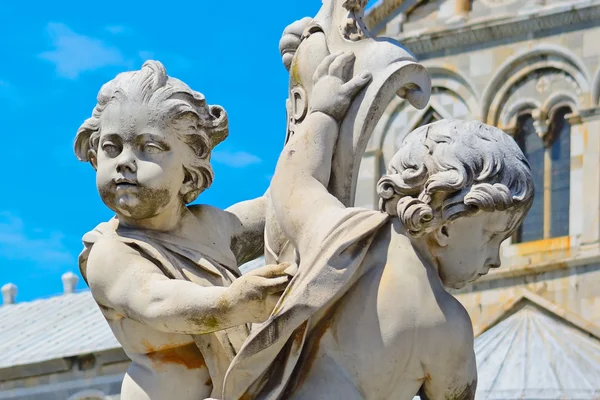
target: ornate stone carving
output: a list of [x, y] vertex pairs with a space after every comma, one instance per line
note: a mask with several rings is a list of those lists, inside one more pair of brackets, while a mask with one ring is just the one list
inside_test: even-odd
[[570, 25], [589, 23], [600, 19], [600, 5], [582, 5], [555, 12], [536, 15], [534, 19], [531, 15], [511, 18], [498, 23], [480, 23], [470, 26], [450, 27], [444, 31], [437, 31], [431, 34], [422, 33], [417, 37], [401, 37], [402, 42], [416, 57], [428, 58], [439, 52], [460, 52], [482, 43], [506, 40], [524, 35], [529, 35], [552, 31], [554, 29]]
[[[208, 105], [203, 95], [170, 76], [159, 62], [147, 61], [141, 70], [121, 74], [101, 88], [93, 115], [79, 129], [75, 143], [76, 157], [93, 165], [101, 199], [117, 216], [85, 235], [79, 267], [97, 303], [132, 362], [124, 380], [121, 396], [125, 399], [172, 398], [236, 400], [240, 399], [391, 398], [410, 399], [419, 392], [426, 398], [473, 399], [476, 383], [472, 327], [467, 312], [443, 287], [459, 288], [500, 266], [499, 245], [514, 232], [532, 203], [533, 187], [528, 165], [516, 143], [502, 131], [478, 122], [447, 120], [422, 127], [407, 135], [378, 184], [380, 208], [377, 212], [353, 207], [358, 167], [369, 137], [389, 102], [399, 96], [418, 109], [426, 108], [431, 88], [429, 74], [406, 49], [393, 40], [371, 38], [362, 22], [365, 0], [325, 0], [316, 18], [300, 20], [286, 29], [280, 43], [283, 61], [290, 74], [287, 140], [268, 194], [222, 211], [208, 206], [187, 206], [212, 184], [210, 153], [227, 135], [227, 115], [221, 107]], [[237, 265], [258, 255], [264, 249], [266, 260], [277, 262], [241, 276]], [[251, 322], [257, 324], [248, 337]]]
[[341, 72], [352, 60], [352, 55], [341, 53], [326, 58], [318, 69], [313, 93], [319, 100], [319, 107], [311, 109], [302, 126], [283, 149], [272, 183], [271, 194], [277, 219], [298, 252], [300, 263], [298, 271], [268, 321], [257, 327], [234, 360], [227, 374], [222, 399], [227, 400], [249, 398], [264, 399], [364, 398], [387, 397], [410, 400], [420, 389], [430, 398], [473, 398], [476, 379], [471, 322], [463, 308], [442, 286], [458, 288], [500, 266], [499, 245], [514, 232], [530, 207], [533, 196], [533, 184], [528, 164], [516, 143], [502, 131], [481, 123], [447, 120], [423, 127], [409, 134], [388, 167], [388, 174], [379, 181], [380, 211], [347, 208], [327, 190], [332, 157], [342, 120], [356, 90], [367, 82], [368, 75], [360, 75], [348, 81]]
[[[416, 69], [395, 61], [408, 59], [402, 48], [380, 47], [369, 39], [350, 41], [337, 27], [344, 12], [335, 1], [325, 1], [321, 12], [305, 27], [303, 38], [290, 63], [289, 127], [286, 146], [282, 152], [270, 192], [272, 207], [267, 219], [266, 258], [299, 262], [298, 271], [268, 321], [254, 329], [227, 372], [222, 399], [404, 398], [411, 399], [420, 389], [430, 398], [473, 398], [476, 378], [470, 319], [462, 307], [442, 286], [459, 287], [499, 266], [499, 245], [515, 230], [531, 205], [533, 186], [527, 162], [515, 142], [502, 131], [476, 122], [444, 121], [420, 129], [408, 135], [379, 184], [380, 212], [345, 207], [353, 203], [353, 157], [362, 155], [363, 146], [393, 93], [403, 95], [416, 106], [424, 105], [413, 95], [430, 82]], [[425, 308], [418, 294], [428, 293]], [[290, 51], [284, 51], [284, 65], [289, 59]], [[381, 67], [390, 61], [390, 72]], [[430, 381], [443, 382], [436, 388]], [[454, 355], [445, 352], [449, 346]]]

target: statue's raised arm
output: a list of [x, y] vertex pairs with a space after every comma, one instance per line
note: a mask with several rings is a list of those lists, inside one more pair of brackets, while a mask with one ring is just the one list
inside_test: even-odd
[[[314, 92], [313, 76], [320, 63], [329, 55], [339, 52], [353, 52], [355, 60], [349, 72], [351, 79], [368, 70], [372, 75], [372, 83], [353, 99], [346, 114], [339, 123], [339, 134], [330, 167], [330, 177], [327, 190], [345, 206], [353, 205], [359, 166], [368, 141], [377, 123], [383, 114], [387, 105], [397, 96], [407, 99], [412, 105], [420, 109], [427, 105], [431, 89], [429, 75], [423, 66], [418, 63], [413, 55], [398, 42], [392, 39], [372, 37], [362, 20], [367, 1], [324, 0], [322, 8], [314, 18], [305, 18], [295, 22], [286, 28], [280, 44], [284, 65], [290, 72], [288, 99], [286, 103], [288, 120], [286, 141], [303, 127], [306, 122], [308, 111], [317, 96]], [[266, 206], [265, 255], [268, 262], [294, 261], [294, 248], [290, 246], [275, 217], [271, 204]]]
[[[328, 192], [327, 187], [330, 179], [332, 154], [338, 136], [340, 124], [346, 114], [351, 101], [371, 81], [371, 73], [365, 72], [348, 81], [349, 72], [352, 68], [355, 57], [353, 53], [338, 52], [327, 56], [315, 72], [313, 77], [314, 85], [313, 91], [315, 95], [306, 119], [302, 125], [298, 134], [291, 137], [280, 157], [275, 175], [271, 184], [272, 199], [276, 217], [285, 234], [300, 253], [305, 253], [309, 247], [319, 241], [319, 233], [327, 230], [327, 220], [332, 217], [336, 210], [343, 212], [346, 208], [335, 196]], [[293, 199], [293, 201], [283, 201], [283, 199]]]
[[367, 70], [373, 75], [373, 80], [367, 89], [354, 99], [349, 108], [348, 112], [340, 122], [340, 133], [334, 154], [332, 168], [332, 178], [329, 184], [330, 191], [347, 207], [353, 205], [358, 169], [368, 141], [377, 123], [383, 114], [387, 105], [397, 96], [404, 98], [416, 108], [421, 109], [427, 105], [431, 90], [430, 77], [426, 70], [404, 46], [395, 39], [372, 37], [362, 20], [368, 0], [323, 0], [323, 5], [317, 15], [310, 22], [306, 19], [301, 21], [306, 25], [301, 37], [301, 41], [291, 61], [286, 46], [282, 47], [284, 54], [284, 62], [289, 61], [290, 77], [288, 107], [288, 137], [300, 128], [315, 97], [313, 90], [313, 75], [317, 67], [327, 55], [339, 52], [351, 52], [356, 56], [351, 75], [356, 76]]

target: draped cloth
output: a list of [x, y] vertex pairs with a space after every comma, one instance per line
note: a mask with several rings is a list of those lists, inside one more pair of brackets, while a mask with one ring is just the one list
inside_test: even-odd
[[302, 354], [310, 327], [317, 322], [310, 320], [315, 314], [327, 309], [343, 296], [366, 271], [362, 264], [377, 235], [390, 219], [389, 214], [358, 208], [336, 208], [319, 222], [319, 226], [314, 228], [306, 254], [300, 253], [299, 269], [282, 296], [269, 319], [264, 323], [255, 327], [230, 366], [226, 374], [222, 400], [255, 399], [267, 399], [271, 400], [287, 398], [286, 390], [294, 390], [291, 383], [303, 366], [298, 361]]
[[[79, 257], [79, 266], [82, 275], [87, 282], [86, 272], [89, 255], [95, 243], [101, 239], [114, 240], [125, 244], [138, 252], [140, 256], [153, 262], [167, 278], [186, 280], [194, 282], [194, 275], [205, 275], [225, 286], [229, 286], [235, 279], [241, 275], [235, 259], [231, 256], [218, 252], [211, 248], [188, 240], [163, 233], [149, 230], [127, 228], [119, 225], [118, 220], [114, 219], [100, 225], [83, 236], [84, 249]], [[248, 334], [248, 328], [245, 324], [237, 327], [202, 335], [192, 335], [205, 360], [213, 384], [212, 397], [218, 397], [222, 390], [222, 385], [226, 371]], [[207, 281], [201, 280], [202, 284], [207, 285]], [[188, 273], [191, 268], [194, 273]]]

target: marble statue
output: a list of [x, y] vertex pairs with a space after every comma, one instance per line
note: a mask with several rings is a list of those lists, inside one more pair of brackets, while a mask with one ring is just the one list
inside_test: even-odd
[[[427, 105], [431, 90], [431, 82], [427, 70], [416, 61], [415, 57], [397, 41], [388, 38], [372, 37], [362, 21], [366, 0], [323, 0], [323, 6], [314, 18], [304, 18], [295, 22], [286, 28], [280, 42], [283, 63], [290, 73], [288, 100], [286, 104], [288, 119], [286, 141], [302, 128], [309, 108], [315, 97], [313, 90], [313, 76], [318, 66], [326, 56], [340, 51], [353, 52], [355, 59], [348, 72], [355, 75], [367, 70], [372, 76], [372, 83], [353, 99], [344, 118], [340, 122], [340, 133], [331, 165], [332, 170], [328, 190], [346, 206], [353, 205], [359, 166], [368, 141], [375, 127], [391, 100], [399, 95], [415, 107], [421, 109]], [[265, 245], [265, 259], [270, 263], [289, 262], [294, 263], [296, 259], [293, 248], [281, 229], [269, 200], [266, 210]]]
[[192, 90], [181, 81], [167, 76], [165, 69], [158, 61], [147, 61], [139, 71], [122, 73], [101, 88], [93, 114], [79, 129], [75, 143], [75, 152], [80, 161], [89, 161], [96, 171], [97, 188], [103, 202], [117, 215], [112, 220], [101, 224], [83, 237], [85, 248], [80, 257], [81, 272], [115, 335], [132, 361], [122, 384], [121, 399], [201, 399], [220, 394], [225, 371], [248, 334], [248, 324], [265, 321], [291, 277], [285, 271], [288, 265], [265, 266], [242, 277], [237, 265], [262, 253], [265, 207], [264, 198], [238, 204], [225, 211], [202, 205], [185, 206], [211, 185], [213, 177], [210, 161], [211, 150], [228, 135], [227, 115], [220, 106], [208, 106], [203, 95]]
[[[105, 317], [132, 362], [123, 383], [121, 399], [218, 399], [225, 400], [276, 399], [411, 399], [418, 393], [424, 399], [473, 399], [477, 382], [472, 328], [468, 313], [445, 288], [459, 288], [500, 266], [499, 245], [514, 233], [533, 203], [533, 185], [529, 165], [515, 141], [499, 129], [472, 121], [445, 120], [419, 128], [407, 135], [378, 185], [380, 210], [353, 208], [359, 164], [372, 132], [390, 101], [398, 95], [417, 108], [425, 108], [432, 90], [428, 72], [398, 41], [372, 37], [362, 20], [367, 0], [325, 0], [315, 18], [304, 18], [287, 27], [279, 43], [284, 65], [289, 71], [286, 139], [270, 189], [261, 197], [222, 210], [204, 205], [188, 205], [213, 183], [210, 153], [228, 134], [227, 114], [221, 107], [208, 105], [203, 95], [168, 75], [160, 62], [147, 61], [139, 71], [122, 73], [101, 88], [92, 117], [83, 123], [75, 140], [76, 157], [94, 166], [99, 196], [117, 216], [84, 235], [79, 267]], [[267, 265], [241, 276], [238, 266], [263, 254]]]
[[419, 128], [407, 136], [379, 182], [380, 211], [347, 207], [328, 190], [334, 153], [343, 122], [355, 94], [371, 81], [368, 72], [349, 78], [347, 71], [354, 61], [354, 54], [341, 52], [326, 56], [314, 74], [313, 96], [304, 124], [289, 140], [281, 155], [271, 185], [271, 199], [279, 225], [297, 252], [298, 270], [269, 319], [254, 329], [227, 371], [222, 399], [411, 399], [419, 392], [424, 399], [474, 399], [477, 378], [472, 327], [468, 313], [444, 287], [459, 288], [500, 266], [499, 250], [501, 243], [515, 232], [533, 202], [533, 183], [528, 163], [515, 141], [501, 130], [478, 122], [445, 120]]

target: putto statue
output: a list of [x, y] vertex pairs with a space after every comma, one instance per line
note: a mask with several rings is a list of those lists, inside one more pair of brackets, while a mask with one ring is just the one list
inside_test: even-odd
[[[285, 67], [290, 71], [286, 140], [271, 187], [264, 196], [223, 210], [203, 205], [188, 205], [213, 183], [210, 153], [228, 134], [226, 113], [221, 107], [208, 105], [203, 95], [170, 76], [159, 62], [147, 61], [139, 71], [122, 73], [101, 88], [93, 115], [79, 129], [75, 144], [76, 157], [93, 165], [100, 198], [117, 215], [85, 235], [80, 267], [93, 296], [132, 363], [123, 382], [121, 399], [219, 399], [223, 400], [278, 399], [411, 399], [417, 394], [427, 399], [474, 399], [477, 380], [471, 321], [463, 306], [444, 288], [459, 288], [500, 266], [499, 247], [518, 227], [533, 202], [533, 183], [528, 163], [513, 139], [498, 129], [473, 121], [445, 120], [419, 128], [407, 136], [379, 182], [380, 210], [353, 208], [359, 165], [369, 138], [389, 102], [398, 95], [417, 108], [425, 108], [432, 88], [428, 73], [398, 41], [372, 37], [362, 20], [367, 0], [325, 0], [317, 16], [296, 21], [287, 28], [279, 44]], [[263, 254], [268, 265], [241, 276], [238, 266]]]
[[80, 269], [113, 332], [133, 362], [124, 379], [121, 397], [125, 399], [202, 399], [220, 393], [225, 371], [248, 334], [247, 324], [265, 321], [290, 278], [284, 272], [286, 265], [264, 267], [240, 278], [238, 264], [256, 257], [261, 250], [264, 215], [263, 198], [239, 204], [226, 211], [206, 206], [186, 206], [214, 181], [209, 159], [212, 149], [228, 135], [227, 115], [221, 107], [207, 105], [203, 95], [192, 90], [181, 81], [168, 77], [161, 63], [148, 60], [139, 71], [122, 73], [102, 87], [92, 116], [79, 129], [75, 143], [76, 156], [82, 161], [89, 161], [96, 171], [97, 188], [102, 200], [117, 215], [84, 236], [85, 248], [80, 257]]
[[342, 120], [356, 91], [368, 83], [370, 75], [359, 75], [348, 82], [344, 71], [354, 60], [352, 53], [338, 53], [326, 57], [315, 73], [314, 101], [302, 129], [296, 132], [281, 154], [271, 186], [271, 196], [277, 220], [298, 254], [299, 268], [268, 321], [254, 330], [234, 360], [226, 376], [222, 399], [411, 399], [419, 392], [427, 399], [474, 399], [477, 378], [471, 321], [465, 309], [443, 287], [459, 288], [500, 266], [500, 244], [515, 232], [532, 204], [533, 183], [528, 163], [514, 140], [499, 129], [476, 122], [446, 120], [422, 127], [409, 134], [379, 182], [380, 211], [346, 207], [327, 190], [333, 154]]

